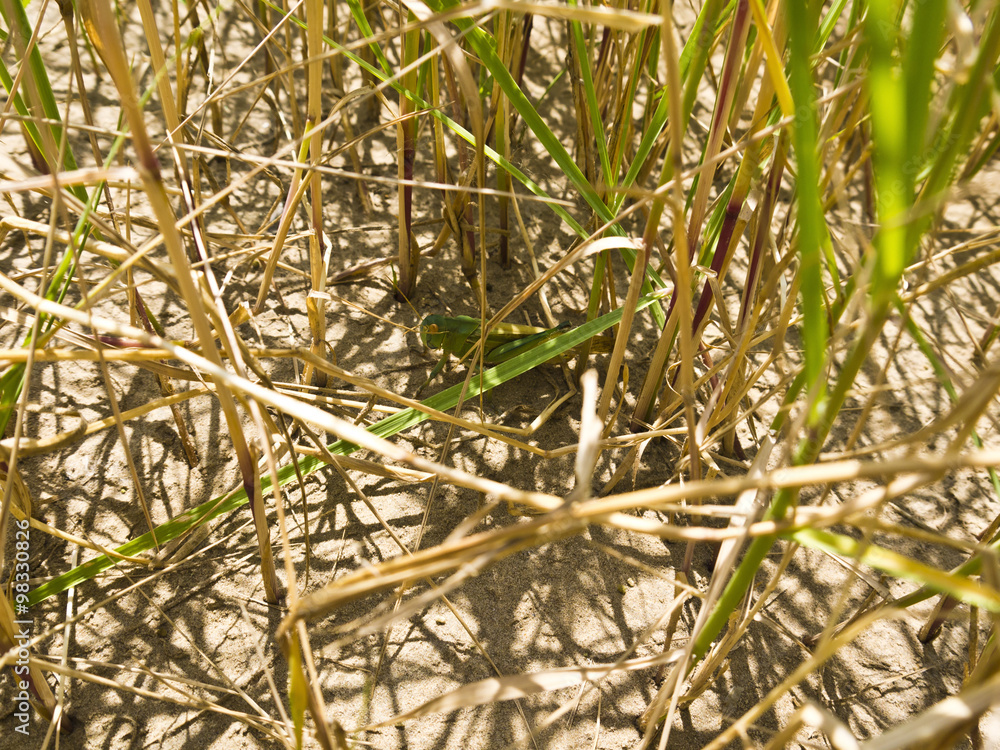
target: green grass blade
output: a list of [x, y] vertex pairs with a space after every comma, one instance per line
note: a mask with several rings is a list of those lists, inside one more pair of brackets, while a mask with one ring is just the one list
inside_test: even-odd
[[[788, 2], [789, 26], [789, 62], [790, 86], [798, 115], [794, 123], [793, 138], [798, 175], [796, 180], [798, 215], [798, 250], [801, 263], [801, 285], [800, 294], [803, 312], [802, 334], [803, 338], [807, 390], [819, 386], [824, 367], [827, 345], [827, 322], [824, 302], [825, 296], [822, 277], [822, 247], [825, 241], [826, 228], [819, 190], [820, 183], [817, 150], [816, 94], [810, 56], [814, 46], [819, 2]], [[822, 398], [820, 392], [810, 421], [814, 422], [818, 415]]]
[[801, 545], [851, 559], [882, 571], [897, 578], [915, 581], [935, 592], [947, 594], [972, 606], [979, 607], [994, 613], [1000, 612], [1000, 592], [989, 586], [973, 581], [962, 575], [943, 571], [873, 544], [867, 544], [846, 536], [819, 529], [806, 529], [783, 535]]
[[[574, 46], [575, 54], [580, 66], [583, 88], [585, 94], [592, 133], [595, 139], [605, 184], [609, 184], [614, 179], [606, 143], [604, 124], [601, 120], [599, 107], [593, 77], [589, 48], [585, 40], [582, 25], [579, 21], [572, 21], [570, 25], [572, 32], [572, 42]], [[574, 0], [570, 0], [569, 4], [574, 7], [578, 4]]]
[[[375, 36], [362, 7], [358, 0], [347, 0], [347, 4], [353, 18], [363, 38], [371, 38]], [[392, 68], [390, 63], [384, 53], [379, 43], [369, 43], [369, 47], [378, 61], [382, 69], [382, 73], [388, 76], [392, 75]], [[275, 6], [271, 5], [277, 10], [281, 10]], [[326, 38], [327, 44], [331, 43]], [[304, 28], [305, 24], [300, 24]]]

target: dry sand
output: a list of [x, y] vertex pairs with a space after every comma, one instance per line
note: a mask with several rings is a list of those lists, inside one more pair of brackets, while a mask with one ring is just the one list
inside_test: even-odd
[[[61, 748], [271, 748], [275, 739], [238, 717], [253, 717], [264, 728], [281, 717], [268, 678], [287, 703], [287, 668], [272, 639], [284, 610], [263, 603], [256, 543], [246, 506], [218, 519], [200, 550], [163, 572], [122, 564], [31, 611], [33, 633], [43, 633], [64, 619], [68, 608], [83, 615], [68, 632], [45, 638], [39, 653], [57, 663], [68, 640], [68, 665], [95, 678], [66, 682], [66, 707], [80, 727], [60, 740]], [[438, 602], [380, 633], [337, 647], [335, 629], [393, 599], [391, 593], [354, 603], [309, 630], [327, 714], [349, 730], [391, 718], [451, 689], [485, 678], [570, 666], [608, 664], [618, 659], [669, 606], [685, 546], [595, 526], [588, 533], [512, 555], [461, 586], [450, 597], [453, 610]], [[874, 736], [960, 689], [970, 636], [968, 610], [962, 606], [937, 640], [926, 646], [915, 637], [929, 603], [896, 620], [880, 622], [762, 716], [747, 741], [762, 746], [804, 700], [815, 701], [845, 722], [859, 738]], [[870, 575], [868, 584], [825, 554], [800, 549], [761, 614], [706, 692], [678, 712], [669, 747], [700, 749], [809, 657], [802, 640], [821, 631], [832, 618], [851, 613], [871, 592], [896, 597], [914, 585]], [[635, 722], [656, 692], [653, 669], [615, 675], [605, 682], [431, 716], [357, 737], [372, 748], [503, 748], [512, 743], [546, 748], [633, 748], [641, 738]], [[328, 339], [342, 368], [411, 396], [432, 367], [412, 329], [427, 312], [475, 313], [469, 288], [459, 281], [454, 246], [424, 265], [414, 310], [394, 301], [389, 269], [332, 289]], [[147, 530], [118, 436], [108, 429], [55, 454], [21, 463], [39, 520], [112, 548]], [[126, 425], [127, 440], [156, 524], [236, 487], [238, 476], [225, 424], [214, 400], [202, 396], [180, 405], [200, 460], [189, 467], [167, 409]], [[310, 591], [339, 576], [401, 554], [366, 503], [329, 469], [287, 488], [293, 559], [300, 587]], [[442, 486], [430, 502], [430, 486], [351, 473], [401, 543], [425, 549], [441, 541], [484, 500], [474, 492]], [[884, 523], [938, 530], [969, 541], [1000, 512], [985, 473], [966, 472], [915, 492], [883, 510]], [[887, 374], [889, 387], [860, 443], [872, 445], [912, 431], [941, 412], [947, 400], [922, 357], [905, 341]], [[331, 273], [394, 251], [395, 191], [372, 184], [375, 212], [369, 217], [355, 210], [351, 182], [330, 181]], [[572, 456], [543, 461], [524, 451], [464, 435], [446, 460], [460, 468], [519, 487], [564, 495], [572, 488]], [[993, 311], [999, 277], [983, 274], [921, 304], [925, 325], [956, 364], [971, 361], [960, 310], [978, 331]], [[33, 371], [31, 402], [79, 408], [89, 421], [109, 416], [108, 398], [96, 365], [39, 364]], [[524, 423], [567, 387], [558, 369], [549, 366], [504, 385], [483, 402], [484, 416]], [[297, 346], [308, 342], [304, 280], [286, 272], [258, 322], [261, 346]], [[552, 264], [573, 240], [542, 206], [522, 205], [542, 267]], [[949, 219], [969, 232], [996, 225], [996, 184], [984, 176]], [[256, 297], [261, 268], [242, 256], [214, 266], [228, 307]], [[159, 396], [152, 373], [117, 364], [110, 371], [121, 410], [135, 408]], [[489, 298], [497, 307], [532, 278], [524, 248], [516, 244], [512, 270], [487, 262]], [[586, 291], [585, 270], [551, 283], [548, 293], [556, 318], [580, 322]], [[157, 283], [145, 283], [141, 293], [174, 338], [193, 336], [180, 301]], [[42, 580], [70, 569], [70, 547], [37, 532], [32, 534], [32, 577]], [[577, 395], [529, 440], [548, 449], [575, 443], [581, 401]], [[46, 727], [35, 719], [27, 742], [15, 732], [9, 676], [0, 685], [0, 748], [39, 747]], [[634, 480], [637, 487], [655, 486], [670, 477], [677, 451], [666, 442], [651, 445]], [[0, 270], [9, 275], [40, 263], [42, 243], [11, 236], [0, 249]], [[875, 540], [943, 569], [959, 564], [963, 555], [876, 533]], [[536, 33], [538, 81], [558, 65], [558, 28], [541, 22]], [[279, 192], [263, 179], [254, 195], [237, 192], [233, 205], [253, 226]], [[365, 145], [364, 167], [371, 175], [395, 175], [391, 141], [376, 138]], [[396, 439], [434, 458], [447, 430], [423, 424]], [[632, 383], [639, 383], [656, 333], [644, 316], [631, 353]], [[565, 196], [524, 145], [517, 160], [560, 198]], [[683, 609], [672, 646], [683, 644], [699, 608], [690, 601]], [[624, 453], [609, 450], [599, 461], [595, 487], [609, 479]], [[300, 371], [283, 359], [265, 364], [273, 381], [291, 381]], [[692, 585], [707, 585], [711, 552], [697, 549]], [[7, 135], [11, 168], [30, 173], [19, 138]], [[500, 507], [486, 517], [479, 529], [525, 523]], [[1000, 723], [994, 714], [981, 723], [988, 747], [1000, 747]], [[303, 240], [292, 241], [282, 260], [307, 269]], [[436, 195], [418, 190], [416, 215], [436, 215]], [[660, 627], [634, 654], [653, 655], [665, 647]], [[863, 483], [839, 486], [827, 502], [848, 499], [869, 488]], [[801, 731], [793, 747], [825, 747], [816, 732]], [[22, 202], [19, 210], [46, 222], [45, 205]], [[775, 569], [781, 545], [758, 576], [757, 592]], [[261, 152], [273, 133], [253, 119]], [[123, 316], [123, 293], [100, 311]], [[230, 231], [225, 214], [217, 212], [210, 229]], [[304, 524], [309, 523], [310, 569], [306, 578]], [[741, 439], [752, 459], [755, 442], [744, 426]], [[880, 346], [883, 353], [896, 336], [891, 321]], [[99, 279], [108, 269], [98, 262], [84, 272]], [[460, 382], [464, 368], [446, 374], [446, 383]], [[201, 698], [213, 704], [210, 711], [192, 707]], [[426, 244], [437, 230], [430, 226], [419, 237]], [[246, 325], [240, 331], [249, 342], [257, 335]], [[997, 440], [991, 423], [983, 439]], [[17, 337], [8, 324], [4, 342]], [[572, 708], [551, 722], [554, 710]]]

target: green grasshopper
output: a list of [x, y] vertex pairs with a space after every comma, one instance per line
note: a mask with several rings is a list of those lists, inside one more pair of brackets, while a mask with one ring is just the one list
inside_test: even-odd
[[[442, 371], [450, 354], [463, 358], [480, 338], [480, 319], [462, 315], [451, 317], [433, 314], [424, 318], [420, 326], [421, 341], [427, 349], [443, 349], [443, 355], [433, 369], [428, 379], [419, 390], [418, 394]], [[553, 328], [545, 329], [531, 326], [502, 323], [492, 327], [485, 343], [483, 361], [489, 364], [499, 364], [523, 353], [550, 339], [558, 333], [571, 327], [567, 321]], [[591, 351], [610, 351], [608, 347], [599, 345], [602, 339], [598, 337], [592, 343], [597, 344]]]

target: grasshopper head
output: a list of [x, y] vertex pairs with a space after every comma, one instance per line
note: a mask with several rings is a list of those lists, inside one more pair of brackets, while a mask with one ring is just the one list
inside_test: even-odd
[[431, 349], [439, 349], [443, 348], [447, 333], [445, 321], [445, 317], [437, 314], [433, 314], [424, 318], [420, 326], [420, 334], [421, 340], [424, 346]]

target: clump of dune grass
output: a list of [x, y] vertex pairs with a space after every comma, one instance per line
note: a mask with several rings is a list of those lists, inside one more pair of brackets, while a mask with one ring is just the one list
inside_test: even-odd
[[[53, 727], [70, 725], [64, 691], [76, 680], [106, 685], [109, 678], [37, 649], [51, 638], [68, 642], [72, 624], [181, 569], [215, 523], [246, 516], [263, 600], [282, 616], [248, 652], [281, 649], [281, 677], [266, 669], [272, 709], [264, 709], [235, 683], [155, 674], [173, 693], [122, 685], [137, 698], [225, 716], [284, 746], [353, 747], [377, 728], [580, 685], [586, 690], [633, 672], [649, 686], [646, 709], [634, 713], [636, 745], [667, 747], [679, 712], [718, 679], [776, 589], [796, 585], [787, 570], [807, 551], [844, 565], [844, 595], [802, 644], [801, 661], [704, 746], [723, 747], [760, 729], [759, 719], [845, 653], [862, 635], [936, 596], [936, 609], [917, 634], [930, 641], [957, 612], [971, 621], [963, 685], [937, 704], [917, 707], [878, 737], [858, 737], [833, 706], [804, 701], [769, 733], [768, 746], [781, 747], [805, 727], [834, 747], [947, 746], [967, 734], [996, 701], [997, 521], [983, 516], [978, 541], [950, 529], [914, 531], [881, 516], [941, 479], [984, 473], [997, 500], [999, 452], [992, 443], [1000, 369], [992, 357], [997, 313], [964, 303], [970, 286], [992, 278], [994, 229], [951, 233], [948, 210], [991, 165], [1000, 139], [995, 108], [1000, 19], [989, 4], [708, 0], [689, 9], [669, 2], [621, 7], [504, 1], [470, 5], [439, 2], [153, 7], [86, 0], [77, 7], [4, 2], [4, 134], [22, 171], [2, 181], [10, 210], [0, 220], [6, 349], [0, 352], [5, 600], [0, 625], [7, 677], [25, 681], [34, 711]], [[668, 570], [675, 596], [613, 660], [501, 674], [482, 643], [476, 649], [496, 673], [379, 718], [347, 713], [328, 697], [315, 642], [335, 651], [380, 635], [438, 605], [445, 604], [474, 640], [475, 627], [455, 596], [475, 578], [515, 557], [591, 535], [594, 529], [689, 545], [685, 562]], [[481, 321], [463, 360], [465, 379], [423, 400], [340, 366], [330, 316], [366, 306], [352, 292], [377, 277], [398, 301], [387, 323], [408, 329], [413, 343], [434, 293], [456, 294]], [[111, 550], [93, 537], [117, 511], [99, 508], [85, 529], [49, 524], [26, 465], [40, 456], [72, 454], [87, 436], [115, 430], [143, 526]], [[240, 473], [237, 485], [163, 519], [130, 441], [158, 409], [171, 408], [178, 442], [192, 465], [206, 452], [180, 405], [208, 400]], [[398, 546], [395, 554], [318, 581], [307, 494], [317, 472], [338, 474]], [[573, 421], [577, 439], [552, 442], [482, 420], [481, 395], [556, 361], [570, 393], [544, 416]], [[369, 474], [433, 499], [445, 486], [467, 489], [485, 500], [440, 540], [422, 547], [423, 524], [408, 544], [358, 481]], [[498, 364], [490, 361], [490, 332], [530, 311], [546, 327], [557, 326], [548, 292], [573, 273], [580, 324]], [[574, 454], [572, 483], [528, 488], [453, 459], [504, 445], [544, 467]], [[879, 428], [895, 370], [920, 365], [940, 408], [919, 427]], [[85, 367], [98, 378], [103, 416], [94, 421], [36, 394], [42, 368]], [[343, 265], [331, 239], [349, 212], [391, 232], [393, 248], [374, 241]], [[121, 409], [112, 376], [127, 367], [153, 372], [160, 396], [137, 408]], [[18, 577], [19, 529], [64, 557], [44, 579]], [[659, 441], [668, 443], [676, 461], [664, 481], [630, 488]], [[528, 211], [576, 239], [542, 257], [525, 216]], [[926, 549], [959, 551], [965, 562], [949, 570], [899, 550], [914, 538]], [[691, 575], [694, 544], [714, 543], [718, 556], [701, 586]], [[877, 584], [861, 608], [846, 593], [877, 578], [907, 585], [900, 596]], [[444, 441], [420, 451], [414, 429], [423, 422], [447, 426]], [[294, 329], [282, 293], [303, 293], [307, 329]], [[172, 299], [184, 317], [164, 328], [149, 297]], [[530, 271], [510, 294], [492, 291], [513, 262]], [[95, 586], [123, 567], [133, 582], [102, 597]], [[17, 619], [38, 611], [39, 630], [19, 641]], [[538, 736], [572, 708], [569, 701], [527, 732]], [[116, 104], [98, 120], [89, 104], [98, 91]], [[231, 531], [211, 543], [242, 551], [247, 539]], [[537, 42], [541, 26], [558, 30], [559, 52]], [[371, 168], [373, 151], [391, 155], [394, 174]], [[524, 516], [503, 525], [485, 522], [506, 507]], [[699, 603], [681, 638], [678, 618], [691, 599]], [[263, 345], [261, 327], [281, 331], [282, 347]], [[944, 338], [934, 321], [943, 315], [959, 321]], [[275, 366], [294, 373], [294, 382], [274, 382]], [[377, 687], [378, 668], [365, 686], [366, 703]], [[19, 215], [29, 199], [42, 213]]]

